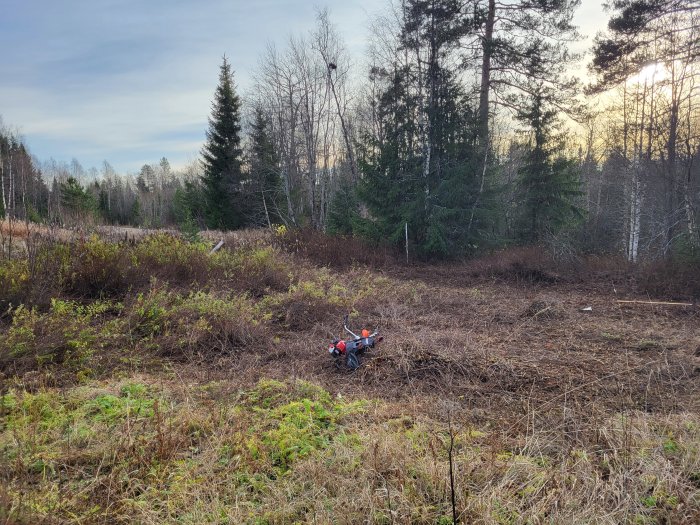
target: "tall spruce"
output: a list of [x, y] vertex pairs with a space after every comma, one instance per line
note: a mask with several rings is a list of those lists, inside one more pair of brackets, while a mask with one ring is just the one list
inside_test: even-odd
[[474, 244], [473, 237], [482, 233], [482, 211], [488, 200], [479, 197], [482, 179], [475, 157], [476, 125], [475, 112], [460, 81], [460, 63], [457, 58], [460, 40], [472, 27], [473, 20], [461, 12], [460, 3], [449, 0], [412, 0], [406, 2], [399, 41], [404, 52], [405, 64], [373, 69], [373, 75], [383, 88], [373, 102], [376, 122], [374, 128], [382, 131], [365, 141], [361, 154], [361, 165], [364, 176], [358, 192], [372, 214], [368, 220], [355, 221], [354, 229], [362, 228], [363, 233], [399, 244], [403, 242], [407, 222], [410, 240], [416, 249], [426, 255], [444, 256], [464, 251]]
[[357, 223], [356, 232], [374, 240], [384, 239], [397, 245], [402, 241], [405, 222], [411, 222], [411, 236], [416, 240], [416, 232], [424, 231], [423, 216], [425, 193], [422, 186], [420, 151], [416, 144], [418, 128], [415, 112], [418, 102], [416, 95], [411, 92], [409, 80], [410, 76], [408, 67], [395, 69], [384, 81], [389, 84], [373, 103], [376, 107], [377, 128], [383, 130], [380, 136], [366, 136], [359, 150], [359, 162], [363, 175], [358, 190], [360, 196], [371, 212], [372, 217]]
[[519, 113], [519, 120], [528, 125], [531, 135], [524, 163], [519, 173], [520, 199], [520, 236], [523, 241], [536, 242], [548, 235], [556, 235], [566, 228], [573, 225], [584, 216], [577, 202], [582, 195], [578, 167], [575, 160], [566, 158], [558, 152], [564, 151], [562, 135], [554, 134], [557, 127], [557, 110], [551, 106], [551, 98], [543, 84], [532, 86], [529, 107]]
[[245, 225], [246, 219], [245, 201], [242, 192], [243, 176], [241, 162], [242, 151], [241, 147], [240, 102], [235, 90], [231, 67], [225, 56], [220, 68], [219, 83], [216, 90], [207, 135], [207, 141], [202, 152], [202, 162], [204, 169], [202, 180], [204, 188], [205, 206], [205, 218], [208, 227], [225, 230], [236, 229]]
[[490, 200], [482, 169], [476, 161], [477, 119], [461, 78], [460, 41], [473, 30], [474, 19], [465, 13], [461, 4], [452, 0], [408, 0], [403, 4], [402, 23], [398, 39], [400, 54], [396, 55], [394, 64], [373, 68], [374, 81], [380, 84], [379, 95], [373, 100], [375, 129], [381, 131], [365, 142], [360, 163], [364, 174], [359, 193], [371, 214], [369, 219], [355, 222], [364, 232], [396, 244], [403, 243], [406, 223], [410, 240], [418, 251], [430, 256], [445, 256], [467, 251], [483, 240], [482, 236], [488, 228], [484, 221]]
[[281, 211], [283, 194], [282, 181], [280, 174], [280, 161], [271, 137], [267, 120], [261, 108], [256, 108], [253, 121], [251, 126], [249, 160], [250, 170], [250, 180], [249, 189], [251, 208], [251, 220], [255, 223], [269, 226], [274, 223], [278, 223], [282, 220]]

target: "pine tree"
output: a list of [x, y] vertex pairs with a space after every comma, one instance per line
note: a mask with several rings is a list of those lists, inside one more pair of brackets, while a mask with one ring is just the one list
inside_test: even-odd
[[78, 221], [84, 221], [95, 209], [96, 205], [92, 195], [79, 183], [77, 179], [73, 177], [69, 177], [65, 183], [60, 183], [59, 188], [61, 205], [64, 211], [70, 214], [72, 218]]
[[202, 151], [204, 174], [202, 178], [205, 200], [205, 216], [208, 227], [220, 229], [237, 229], [245, 225], [245, 210], [241, 184], [243, 179], [241, 165], [241, 151], [240, 100], [236, 93], [230, 64], [225, 56], [220, 68], [219, 83], [216, 90], [207, 135], [207, 141]]
[[[592, 92], [603, 92], [616, 85], [626, 86], [631, 77], [650, 67], [664, 71], [665, 79], [651, 79], [640, 87], [641, 116], [634, 116], [635, 122], [624, 121], [625, 140], [630, 132], [638, 146], [630, 150], [625, 147], [625, 154], [636, 150], [635, 159], [630, 154], [627, 172], [628, 181], [629, 230], [625, 235], [629, 259], [636, 261], [640, 235], [642, 231], [641, 215], [654, 214], [643, 229], [649, 229], [648, 235], [657, 241], [648, 244], [668, 256], [676, 238], [686, 235], [691, 244], [700, 246], [691, 175], [692, 161], [683, 166], [683, 148], [687, 159], [692, 156], [690, 142], [682, 137], [691, 133], [683, 121], [690, 123], [694, 105], [691, 101], [700, 60], [700, 43], [699, 32], [700, 0], [614, 0], [609, 3], [611, 15], [606, 32], [597, 35], [593, 49], [593, 59], [589, 67], [597, 81], [588, 88]], [[664, 142], [665, 150], [662, 155], [663, 175], [657, 179], [647, 177], [655, 171], [648, 168], [652, 160], [651, 143], [659, 138]], [[644, 187], [661, 183], [661, 191], [651, 199], [646, 199]], [[653, 108], [660, 107], [659, 96], [666, 107], [661, 115]], [[664, 93], [659, 93], [657, 88], [665, 84]], [[655, 210], [657, 202], [662, 204], [659, 211]], [[642, 177], [648, 178], [645, 184]]]
[[597, 76], [597, 83], [589, 88], [593, 91], [602, 91], [624, 82], [632, 75], [639, 72], [653, 62], [671, 62], [679, 59], [690, 62], [697, 62], [700, 58], [700, 41], [697, 36], [698, 26], [697, 18], [700, 11], [700, 1], [693, 0], [612, 0], [609, 5], [612, 15], [608, 24], [608, 31], [597, 35], [593, 48], [593, 59], [589, 69]]
[[523, 100], [531, 74], [529, 67], [529, 54], [536, 49], [546, 64], [539, 73], [541, 78], [560, 89], [571, 90], [574, 84], [567, 69], [577, 57], [568, 52], [567, 43], [578, 40], [579, 36], [572, 22], [575, 11], [580, 4], [580, 0], [512, 0], [508, 2], [493, 0], [473, 0], [474, 17], [477, 24], [481, 50], [479, 117], [479, 131], [481, 146], [484, 151], [489, 147], [490, 135], [489, 121], [491, 104], [495, 102], [511, 108]]

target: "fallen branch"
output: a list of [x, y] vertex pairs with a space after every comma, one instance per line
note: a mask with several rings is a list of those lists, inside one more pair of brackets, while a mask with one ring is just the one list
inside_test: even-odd
[[669, 302], [657, 301], [632, 300], [617, 300], [616, 303], [639, 304], [661, 305], [682, 306], [696, 306], [692, 303]]
[[215, 253], [224, 245], [224, 241], [222, 238], [210, 252], [210, 255]]

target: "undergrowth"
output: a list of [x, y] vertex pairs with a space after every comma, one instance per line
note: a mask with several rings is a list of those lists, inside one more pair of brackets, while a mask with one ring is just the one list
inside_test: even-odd
[[[157, 234], [136, 242], [110, 242], [94, 237], [72, 243], [44, 242], [30, 247], [27, 257], [0, 261], [0, 523], [247, 523], [251, 524], [336, 523], [451, 523], [454, 509], [461, 523], [692, 523], [700, 521], [700, 420], [693, 408], [635, 412], [631, 370], [609, 403], [537, 370], [539, 362], [555, 365], [557, 341], [536, 350], [543, 361], [528, 364], [527, 337], [580, 317], [579, 307], [510, 296], [503, 311], [493, 312], [504, 289], [482, 287], [480, 278], [527, 283], [539, 289], [594, 273], [612, 279], [629, 280], [629, 270], [608, 259], [571, 262], [569, 275], [538, 249], [515, 249], [460, 267], [461, 277], [474, 278], [480, 287], [448, 289], [405, 278], [392, 278], [360, 263], [395, 264], [377, 252], [340, 260], [338, 242], [316, 237], [306, 245], [302, 234], [281, 232], [270, 243], [231, 241], [232, 248], [210, 254], [211, 244]], [[660, 381], [686, 400], [696, 369], [685, 361], [678, 341], [657, 341], [655, 333], [636, 334], [633, 326], [600, 317], [600, 333], [576, 340], [572, 329], [566, 340], [566, 360], [580, 365], [580, 372], [595, 375], [584, 356], [602, 360], [605, 352], [660, 353], [658, 369], [640, 370], [647, 400], [665, 400]], [[352, 323], [392, 330], [390, 347], [351, 376], [312, 368], [327, 357], [320, 343], [348, 312]], [[556, 401], [571, 390], [586, 406], [529, 406], [538, 380]], [[495, 410], [499, 395], [504, 395], [513, 411], [525, 404], [524, 413], [485, 415], [469, 408], [474, 402]], [[499, 355], [489, 336], [503, 330], [508, 352]], [[444, 387], [457, 377], [464, 389], [458, 398]], [[455, 509], [451, 504], [450, 465], [454, 473]], [[294, 378], [319, 377], [323, 385]], [[364, 392], [374, 385], [379, 400]], [[643, 287], [639, 272], [634, 285]]]
[[507, 524], [546, 521], [556, 523], [638, 523], [689, 522], [700, 514], [699, 455], [700, 421], [695, 415], [655, 416], [636, 412], [614, 417], [601, 424], [599, 444], [587, 450], [575, 448], [555, 453], [539, 449], [535, 432], [526, 443], [504, 439], [487, 428], [479, 429], [456, 417], [450, 427], [433, 418], [398, 416], [390, 403], [340, 398], [309, 382], [263, 380], [250, 390], [226, 391], [217, 382], [184, 392], [179, 384], [141, 376], [120, 381], [92, 382], [67, 390], [47, 388], [34, 392], [12, 389], [0, 398], [2, 425], [0, 434], [2, 518], [13, 523], [68, 523], [78, 517], [81, 523], [120, 522], [179, 523], [451, 523], [448, 477], [450, 440], [453, 446], [457, 512], [462, 522]]

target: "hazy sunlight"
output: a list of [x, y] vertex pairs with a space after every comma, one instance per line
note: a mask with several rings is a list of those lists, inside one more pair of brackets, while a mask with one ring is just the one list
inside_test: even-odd
[[667, 75], [667, 69], [663, 63], [654, 63], [646, 66], [637, 74], [630, 76], [627, 81], [627, 85], [634, 85], [636, 84], [641, 85], [646, 83], [651, 84], [658, 82], [665, 79]]

